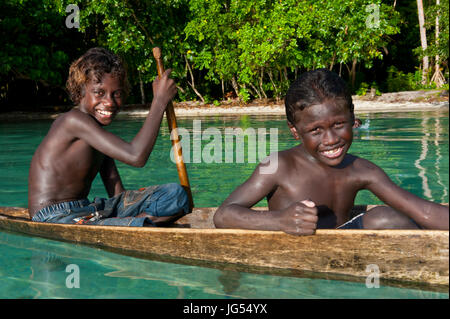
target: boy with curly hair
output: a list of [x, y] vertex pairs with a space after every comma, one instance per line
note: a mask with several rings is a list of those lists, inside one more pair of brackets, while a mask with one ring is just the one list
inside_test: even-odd
[[[89, 50], [71, 65], [67, 85], [68, 92], [76, 107], [58, 117], [35, 152], [30, 165], [28, 201], [29, 214], [33, 221], [56, 223], [130, 226], [162, 225], [175, 220], [190, 211], [187, 195], [184, 189], [178, 184], [168, 184], [148, 187], [139, 191], [125, 190], [115, 164], [115, 160], [137, 167], [144, 167], [155, 143], [166, 106], [175, 95], [177, 91], [174, 81], [169, 78], [170, 70], [153, 82], [153, 91], [154, 97], [147, 117], [140, 130], [131, 142], [127, 142], [102, 128], [112, 122], [122, 106], [129, 91], [126, 68], [123, 62], [118, 56], [103, 48], [94, 48]], [[99, 172], [110, 198], [97, 198], [93, 201], [87, 200], [93, 180]]]

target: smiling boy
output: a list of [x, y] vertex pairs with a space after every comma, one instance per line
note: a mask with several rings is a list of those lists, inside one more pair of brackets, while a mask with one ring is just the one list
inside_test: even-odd
[[[140, 191], [125, 190], [115, 163], [115, 159], [134, 167], [144, 167], [155, 143], [166, 106], [177, 92], [174, 81], [169, 78], [170, 70], [153, 83], [153, 99], [148, 115], [140, 130], [130, 143], [107, 131], [103, 127], [111, 124], [124, 102], [128, 91], [127, 76], [125, 66], [120, 58], [104, 48], [92, 48], [71, 65], [67, 85], [70, 96], [77, 107], [57, 118], [52, 125], [47, 135], [37, 149], [32, 159], [29, 174], [29, 192], [28, 209], [33, 221], [43, 222], [130, 226], [158, 225], [173, 221], [190, 211], [187, 196], [183, 188], [177, 184], [168, 184], [148, 187]], [[97, 198], [93, 201], [87, 200], [93, 180], [99, 172], [109, 198]]]
[[[288, 125], [292, 134], [301, 144], [277, 154], [278, 162], [277, 170], [272, 173], [265, 173], [264, 169], [268, 164], [260, 163], [249, 179], [237, 188], [218, 209], [214, 217], [216, 228], [238, 228], [268, 230], [279, 230], [296, 235], [312, 235], [317, 228], [366, 229], [404, 228], [449, 229], [449, 211], [448, 207], [424, 200], [402, 189], [393, 183], [381, 168], [369, 161], [347, 153], [353, 141], [353, 128], [359, 126], [355, 122], [352, 99], [344, 81], [334, 73], [324, 69], [306, 72], [292, 84], [286, 95], [285, 102]], [[357, 192], [364, 189], [370, 191], [389, 206], [375, 208], [350, 220], [350, 215]], [[266, 196], [268, 201], [268, 211], [258, 211], [250, 208]]]

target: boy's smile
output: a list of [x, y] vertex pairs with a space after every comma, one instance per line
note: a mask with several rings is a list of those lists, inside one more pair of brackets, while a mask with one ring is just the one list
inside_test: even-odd
[[122, 87], [119, 78], [115, 77], [108, 73], [104, 74], [104, 75], [99, 83], [91, 81], [85, 86], [85, 93], [80, 103], [80, 110], [92, 116], [102, 125], [109, 125], [114, 118], [123, 102], [123, 96]]
[[294, 125], [290, 124], [290, 129], [295, 138], [301, 140], [304, 149], [314, 159], [329, 166], [335, 166], [340, 164], [351, 145], [353, 137], [352, 126], [353, 126], [352, 115], [349, 109], [344, 105], [328, 100], [321, 104], [307, 107], [302, 111], [298, 111], [296, 116], [298, 119]]

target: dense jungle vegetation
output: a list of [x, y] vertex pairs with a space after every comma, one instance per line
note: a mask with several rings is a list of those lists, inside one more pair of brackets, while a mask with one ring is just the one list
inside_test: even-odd
[[0, 2], [0, 32], [2, 43], [0, 50], [0, 110], [40, 110], [50, 105], [72, 105], [64, 89], [70, 63], [91, 47], [98, 46], [106, 47], [122, 56], [127, 62], [132, 91], [127, 103], [146, 103], [152, 99], [151, 84], [157, 74], [152, 52], [153, 46], [160, 46], [163, 50], [165, 66], [173, 69], [172, 75], [179, 87], [178, 101], [196, 100], [217, 105], [226, 98], [237, 98], [244, 103], [257, 99], [282, 99], [290, 83], [301, 72], [317, 68], [327, 68], [341, 75], [348, 83], [354, 94], [364, 95], [372, 88], [378, 93], [441, 87], [448, 89], [448, 20], [448, 0], [419, 0], [415, 1], [375, 0], [163, 0], [156, 1], [116, 0], [81, 1], [69, 0], [5, 0]]

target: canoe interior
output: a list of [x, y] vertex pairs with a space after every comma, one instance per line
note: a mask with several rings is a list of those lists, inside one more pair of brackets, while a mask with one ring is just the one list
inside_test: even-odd
[[[46, 238], [97, 246], [110, 251], [132, 256], [162, 261], [217, 268], [227, 270], [292, 276], [365, 282], [367, 276], [366, 265], [377, 264], [381, 270], [380, 284], [437, 291], [448, 291], [449, 262], [448, 258], [449, 232], [432, 230], [339, 230], [325, 229], [317, 230], [315, 236], [293, 236], [280, 232], [214, 228], [213, 217], [216, 208], [195, 208], [192, 213], [180, 219], [171, 227], [147, 227], [143, 228], [131, 227], [72, 225], [37, 223], [30, 221], [27, 209], [14, 207], [0, 207], [0, 229]], [[373, 206], [356, 206], [352, 215], [356, 215]]]
[[[213, 216], [218, 207], [204, 207], [200, 208], [194, 208], [192, 213], [185, 216], [176, 221], [170, 228], [185, 228], [208, 229], [215, 229], [213, 221]], [[19, 207], [0, 207], [0, 215], [7, 217], [25, 220], [30, 220], [28, 209]], [[353, 208], [351, 215], [352, 217], [357, 215], [377, 205], [358, 205]], [[266, 210], [268, 207], [258, 207], [257, 210]]]

